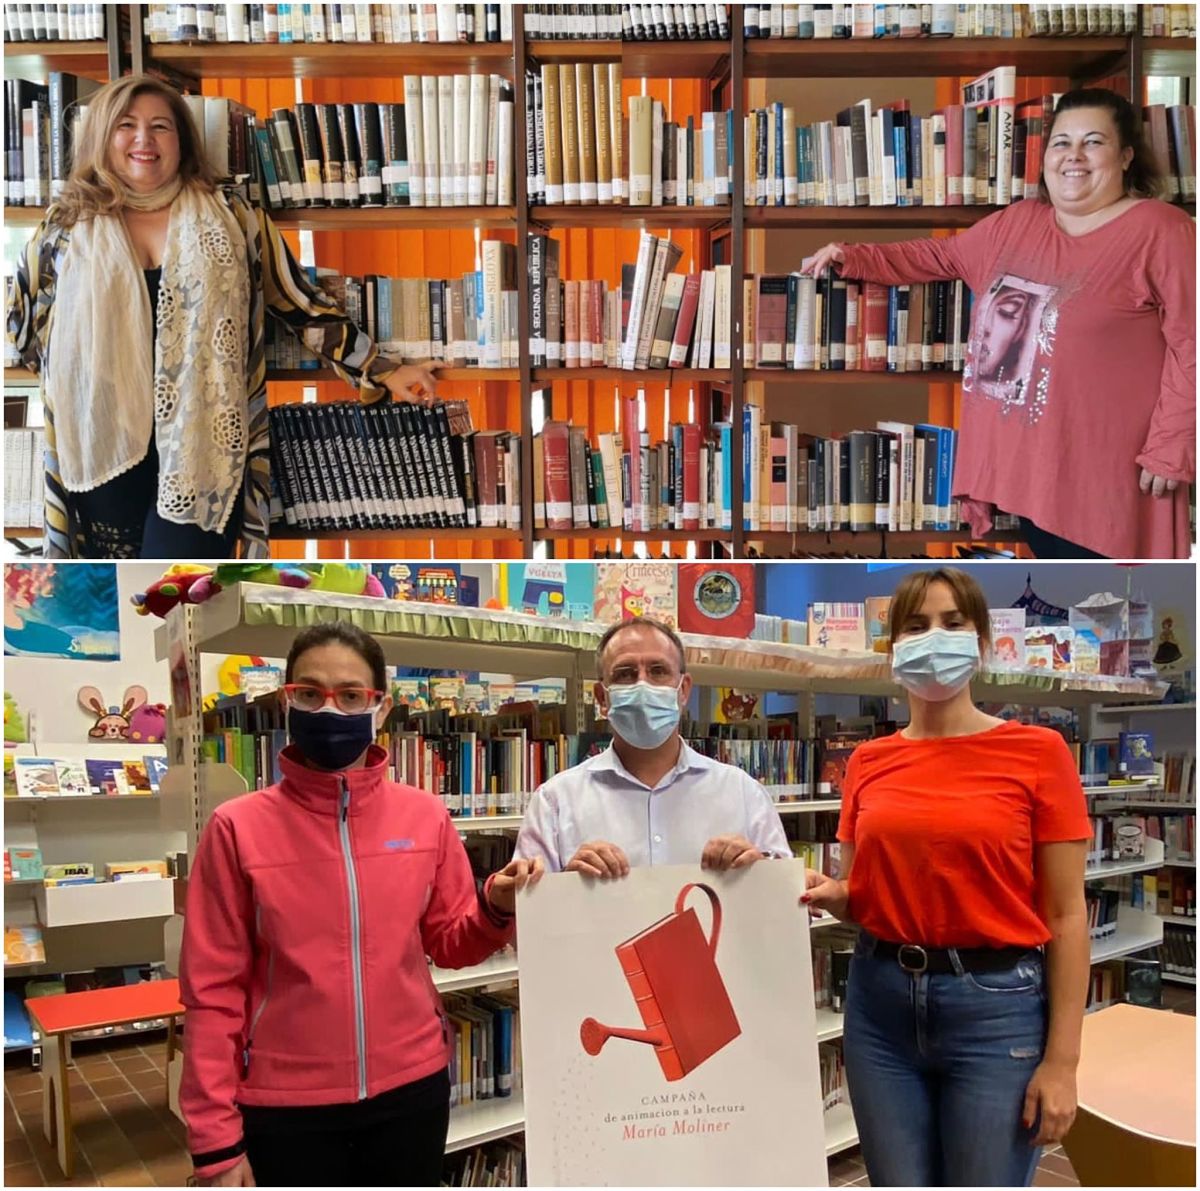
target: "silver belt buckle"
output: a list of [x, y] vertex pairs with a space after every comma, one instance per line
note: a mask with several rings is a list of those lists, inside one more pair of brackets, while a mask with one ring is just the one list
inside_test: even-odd
[[[910, 974], [919, 974], [927, 970], [928, 962], [928, 955], [924, 948], [918, 945], [904, 944], [898, 949], [897, 956], [898, 963], [902, 970]], [[906, 953], [913, 953], [918, 958], [912, 963], [906, 961]]]

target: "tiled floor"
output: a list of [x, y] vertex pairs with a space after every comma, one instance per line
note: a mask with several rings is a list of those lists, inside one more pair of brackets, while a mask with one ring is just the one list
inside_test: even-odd
[[25, 1067], [8, 1067], [5, 1072], [4, 1135], [4, 1183], [9, 1186], [184, 1186], [191, 1172], [181, 1123], [166, 1106], [165, 1041], [147, 1037], [124, 1040], [101, 1049], [94, 1043], [78, 1047], [71, 1075], [71, 1095], [75, 1126], [76, 1176], [65, 1180], [41, 1127], [41, 1076]]

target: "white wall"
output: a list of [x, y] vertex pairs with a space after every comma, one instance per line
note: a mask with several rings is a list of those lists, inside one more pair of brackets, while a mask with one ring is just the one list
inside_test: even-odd
[[108, 662], [49, 658], [5, 657], [4, 689], [13, 695], [23, 715], [33, 712], [35, 737], [54, 742], [85, 741], [95, 718], [80, 708], [75, 697], [83, 685], [97, 686], [106, 705], [120, 703], [125, 690], [134, 683], [145, 687], [151, 703], [168, 701], [169, 689], [165, 664], [154, 661], [153, 631], [160, 621], [153, 617], [138, 616], [129, 599], [161, 575], [164, 569], [162, 565], [130, 562], [117, 564], [117, 575], [120, 628], [120, 661]]

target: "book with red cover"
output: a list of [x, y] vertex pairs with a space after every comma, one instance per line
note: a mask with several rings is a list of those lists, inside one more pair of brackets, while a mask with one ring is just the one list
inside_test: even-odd
[[701, 428], [695, 422], [682, 425], [682, 526], [683, 530], [695, 530], [700, 528], [700, 457], [702, 437]]
[[868, 282], [863, 285], [864, 303], [864, 320], [862, 324], [862, 339], [866, 349], [862, 359], [862, 369], [870, 371], [887, 371], [888, 313], [888, 287]]
[[[652, 1044], [665, 1079], [676, 1082], [741, 1035], [741, 1029], [716, 962], [722, 910], [715, 891], [703, 884], [688, 884], [679, 892], [673, 912], [616, 947], [616, 952], [645, 1026], [641, 1030], [606, 1026], [589, 1017], [581, 1025], [581, 1041], [587, 1054], [597, 1055], [610, 1037]], [[692, 889], [702, 889], [714, 908], [711, 936], [707, 939], [694, 909], [683, 905]]]
[[946, 205], [963, 205], [963, 105], [948, 105], [941, 109], [945, 117], [946, 133], [945, 168], [946, 178]]
[[788, 279], [786, 275], [767, 275], [759, 274], [754, 277], [754, 298], [753, 309], [754, 331], [754, 356], [756, 367], [783, 367], [786, 363], [785, 357]]
[[696, 321], [701, 282], [701, 275], [693, 272], [686, 277], [668, 362], [668, 367], [683, 367], [686, 363]]
[[472, 440], [475, 462], [479, 508], [479, 518], [481, 527], [496, 527], [499, 523], [499, 513], [498, 472], [494, 442], [487, 433], [478, 433]]
[[546, 521], [548, 529], [573, 529], [573, 519], [570, 460], [570, 423], [551, 420], [544, 424], [542, 432], [542, 444], [544, 456], [544, 477], [546, 504]]
[[680, 631], [744, 639], [750, 636], [755, 624], [755, 584], [754, 565], [750, 563], [683, 563], [679, 565], [677, 600]]

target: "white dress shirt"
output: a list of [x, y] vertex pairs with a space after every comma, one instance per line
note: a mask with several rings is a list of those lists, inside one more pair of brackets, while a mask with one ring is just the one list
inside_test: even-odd
[[652, 789], [627, 771], [613, 747], [551, 778], [534, 792], [515, 846], [516, 856], [531, 859], [541, 855], [548, 871], [561, 871], [584, 842], [605, 841], [621, 847], [632, 866], [699, 864], [705, 843], [719, 835], [742, 835], [767, 856], [793, 857], [773, 801], [762, 785], [736, 767], [703, 756], [681, 741], [680, 755], [674, 767]]

